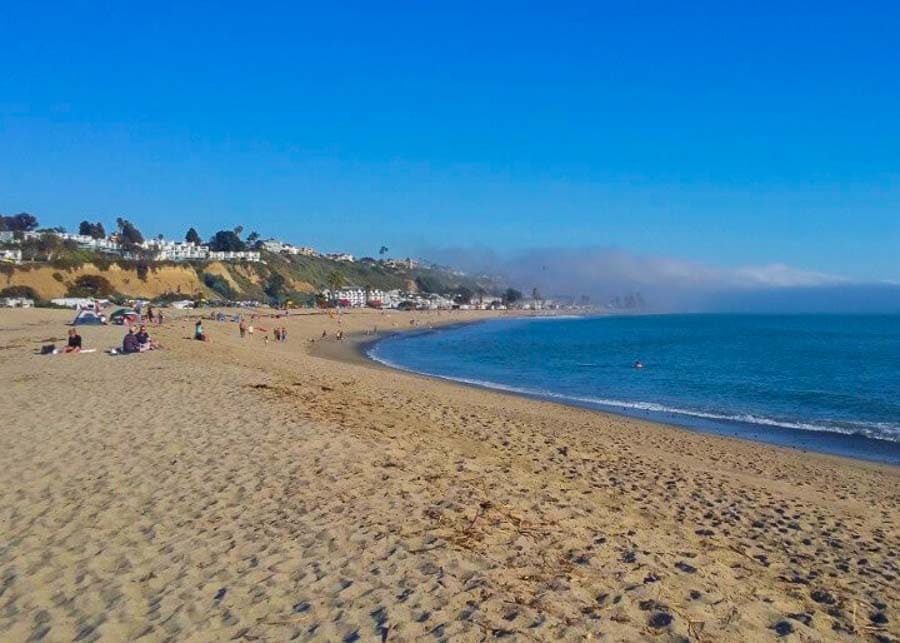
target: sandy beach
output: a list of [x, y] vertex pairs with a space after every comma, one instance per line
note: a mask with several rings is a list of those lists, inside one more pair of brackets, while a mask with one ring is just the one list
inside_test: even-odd
[[[415, 313], [360, 311], [333, 318], [317, 312], [257, 321], [254, 335], [241, 340], [236, 323], [204, 321], [210, 343], [189, 340], [196, 312], [184, 311], [152, 333], [165, 349], [128, 357], [109, 357], [102, 350], [121, 343], [122, 327], [85, 327], [84, 345], [99, 352], [75, 356], [34, 354], [43, 343], [63, 344], [71, 311], [3, 309], [0, 313], [0, 380], [4, 421], [0, 435], [0, 641], [439, 640], [580, 640], [805, 641], [900, 640], [900, 469], [708, 435], [439, 381], [387, 369], [362, 358], [357, 348], [375, 326], [382, 332], [476, 320], [496, 313]], [[260, 327], [285, 326], [287, 343], [265, 342]]]

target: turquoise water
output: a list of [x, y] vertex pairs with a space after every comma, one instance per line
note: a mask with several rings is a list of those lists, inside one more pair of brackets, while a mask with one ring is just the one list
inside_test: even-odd
[[[677, 424], [704, 431], [811, 450], [900, 464], [900, 316], [665, 315], [661, 316], [511, 319], [387, 337], [369, 349], [371, 357], [399, 368], [521, 394]], [[644, 368], [634, 369], [635, 361], [642, 361]]]

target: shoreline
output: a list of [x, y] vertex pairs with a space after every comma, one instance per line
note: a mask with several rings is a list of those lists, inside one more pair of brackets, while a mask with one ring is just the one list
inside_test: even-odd
[[[609, 420], [626, 420], [644, 423], [665, 431], [675, 431], [730, 441], [736, 441], [742, 444], [786, 451], [792, 454], [830, 459], [845, 463], [885, 468], [889, 470], [900, 471], [900, 462], [827, 451], [758, 439], [742, 435], [737, 431], [713, 431], [695, 427], [688, 423], [669, 422], [637, 413], [620, 412], [597, 405], [583, 404], [542, 395], [505, 389], [412, 370], [382, 362], [369, 355], [368, 350], [383, 340], [421, 332], [447, 332], [459, 327], [490, 322], [492, 318], [452, 322], [425, 329], [401, 329], [379, 332], [375, 337], [358, 332], [345, 336], [344, 342], [331, 341], [313, 344], [308, 351], [311, 356], [374, 369], [397, 373], [451, 386], [469, 388], [487, 393], [540, 403], [555, 405], [569, 409], [576, 409], [590, 413], [595, 413]], [[823, 431], [807, 431], [811, 436], [822, 433], [829, 437], [833, 435], [841, 439], [869, 439], [862, 436], [853, 436], [841, 434], [829, 434]]]

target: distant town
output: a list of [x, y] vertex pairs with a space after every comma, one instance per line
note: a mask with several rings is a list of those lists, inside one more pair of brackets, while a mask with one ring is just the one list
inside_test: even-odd
[[[194, 267], [206, 291], [163, 293], [159, 297], [184, 306], [207, 303], [257, 305], [262, 301], [277, 306], [291, 305], [350, 308], [362, 307], [423, 310], [476, 309], [580, 310], [594, 308], [586, 296], [561, 300], [543, 297], [535, 287], [529, 297], [492, 276], [468, 276], [464, 272], [410, 258], [387, 258], [388, 248], [382, 245], [378, 251], [379, 258], [365, 257], [359, 259], [348, 253], [329, 253], [251, 232], [243, 238], [243, 227], [218, 231], [205, 242], [194, 227], [188, 229], [183, 240], [166, 239], [161, 235], [147, 239], [132, 222], [118, 217], [115, 230], [109, 234], [100, 222], [81, 221], [75, 234], [60, 228], [39, 228], [37, 217], [25, 213], [0, 217], [0, 264], [28, 270], [28, 266], [53, 265], [68, 269], [89, 263], [94, 266], [116, 262], [133, 265], [144, 280], [148, 272], [166, 264], [188, 264]], [[88, 301], [117, 295], [101, 274], [79, 276], [65, 289], [64, 296], [43, 298], [29, 286], [15, 285], [0, 290], [0, 305], [23, 306], [44, 299], [48, 304], [75, 307]], [[254, 266], [266, 283], [255, 290], [247, 283], [242, 291], [235, 287], [236, 280], [207, 270], [209, 262]], [[642, 308], [641, 294], [629, 294], [610, 303], [606, 308]], [[68, 284], [66, 274], [55, 272], [54, 279]], [[304, 282], [303, 293], [289, 285]], [[347, 264], [345, 270], [335, 264]]]

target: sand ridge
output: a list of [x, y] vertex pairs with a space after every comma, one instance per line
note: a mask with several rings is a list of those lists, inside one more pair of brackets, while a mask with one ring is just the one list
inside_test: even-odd
[[[900, 637], [897, 595], [900, 470], [732, 440], [450, 384], [363, 364], [353, 350], [359, 330], [402, 330], [416, 317], [424, 327], [481, 316], [360, 312], [336, 318], [310, 313], [277, 321], [288, 330], [288, 343], [264, 343], [260, 331], [241, 341], [235, 324], [205, 321], [211, 343], [189, 341], [190, 313], [157, 331], [167, 350], [123, 359], [102, 355], [40, 357], [31, 353], [44, 340], [64, 336], [68, 312], [0, 311], [0, 378], [6, 421], [0, 435], [0, 637], [4, 640], [268, 640], [563, 639], [744, 641], [749, 640], [893, 640]], [[121, 328], [93, 328], [83, 331], [87, 344], [101, 347], [119, 342]], [[349, 337], [342, 345], [332, 338], [339, 326]]]

